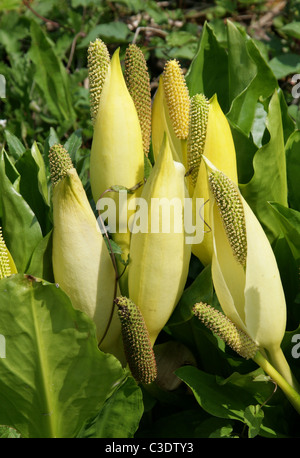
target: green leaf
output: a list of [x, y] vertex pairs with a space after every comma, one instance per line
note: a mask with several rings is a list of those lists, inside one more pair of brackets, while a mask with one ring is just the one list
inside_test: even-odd
[[120, 363], [114, 356], [102, 353], [98, 350], [94, 324], [86, 315], [74, 309], [68, 297], [60, 288], [32, 277], [18, 274], [0, 281], [0, 301], [1, 305], [0, 328], [5, 339], [6, 349], [6, 358], [1, 359], [0, 370], [0, 423], [15, 427], [25, 438], [45, 438], [49, 437], [66, 438], [75, 437], [85, 422], [96, 415], [124, 378], [124, 373]]
[[228, 114], [229, 119], [249, 136], [255, 116], [258, 100], [263, 101], [270, 97], [278, 87], [278, 82], [268, 65], [262, 56], [254, 41], [248, 36], [240, 31], [235, 25], [229, 21], [227, 22], [228, 42], [228, 63], [229, 85], [229, 100], [231, 104]]
[[95, 419], [80, 433], [78, 437], [91, 438], [132, 438], [138, 428], [140, 420], [144, 410], [143, 407], [143, 403], [142, 392], [132, 377], [130, 377], [124, 381], [107, 401]]
[[82, 139], [81, 130], [76, 130], [76, 131], [71, 134], [71, 135], [65, 143], [64, 146], [68, 152], [70, 156], [73, 163], [76, 164], [76, 155], [78, 151], [82, 144]]
[[281, 32], [283, 32], [287, 35], [297, 39], [300, 39], [300, 22], [298, 21], [293, 21], [285, 25], [281, 28]]
[[216, 93], [221, 107], [226, 113], [229, 107], [228, 100], [228, 61], [226, 52], [223, 47], [219, 44], [213, 30], [208, 23], [205, 23], [202, 32], [198, 50], [192, 62], [186, 75], [186, 80], [190, 95], [192, 96], [198, 93], [203, 93], [206, 97], [210, 98]]
[[300, 212], [290, 208], [285, 207], [277, 202], [270, 202], [270, 207], [287, 242], [291, 250], [296, 261], [300, 261]]
[[166, 42], [168, 46], [172, 47], [176, 47], [183, 46], [188, 43], [197, 41], [197, 37], [189, 32], [181, 30], [177, 31], [171, 32], [166, 36]]
[[19, 192], [26, 201], [36, 216], [42, 229], [43, 233], [47, 233], [49, 229], [49, 211], [50, 209], [49, 196], [44, 162], [41, 156], [36, 144], [34, 144], [31, 150], [26, 150], [14, 165], [20, 174], [19, 187]]
[[132, 33], [128, 27], [124, 22], [118, 21], [114, 21], [116, 22], [112, 22], [100, 24], [93, 28], [88, 34], [81, 42], [79, 47], [83, 48], [89, 45], [90, 41], [94, 41], [95, 39], [100, 37], [105, 43], [118, 43], [127, 42], [129, 37]]
[[11, 133], [8, 129], [5, 129], [5, 137], [8, 145], [8, 149], [11, 156], [15, 159], [17, 159], [24, 153], [26, 148], [24, 146], [16, 136]]
[[6, 426], [0, 426], [0, 438], [20, 438], [20, 435], [18, 431], [13, 428]]
[[288, 192], [288, 198], [290, 206], [296, 210], [300, 211], [300, 188], [299, 184], [300, 170], [300, 131], [298, 130], [294, 132], [289, 138], [286, 145], [287, 174]]
[[46, 205], [49, 206], [50, 204], [50, 198], [48, 185], [47, 178], [45, 163], [42, 155], [38, 147], [36, 142], [34, 142], [31, 148], [31, 153], [34, 160], [37, 166], [37, 174], [38, 188], [41, 195]]
[[287, 189], [286, 164], [280, 102], [277, 92], [274, 92], [268, 107], [268, 114], [266, 120], [266, 127], [270, 137], [268, 142], [258, 149], [253, 159], [254, 175], [248, 183], [240, 185], [241, 191], [243, 195], [261, 223], [271, 242], [279, 235], [278, 224], [268, 203], [270, 201], [275, 201], [283, 205], [287, 206]]
[[237, 167], [239, 183], [246, 183], [250, 181], [253, 176], [254, 171], [253, 168], [253, 159], [255, 154], [257, 150], [257, 145], [254, 143], [252, 135], [248, 136], [238, 127], [229, 122], [234, 142], [236, 152], [237, 162]]
[[291, 74], [298, 73], [300, 70], [300, 57], [298, 54], [290, 53], [281, 54], [274, 57], [269, 61], [269, 65], [277, 79], [281, 79]]
[[41, 278], [50, 282], [54, 282], [54, 279], [52, 263], [52, 229], [37, 245], [33, 252], [29, 265], [27, 270], [28, 274]]
[[244, 423], [245, 415], [245, 411], [248, 406], [268, 398], [272, 392], [273, 387], [264, 382], [257, 382], [253, 383], [254, 375], [252, 374], [241, 375], [236, 373], [232, 374], [229, 378], [225, 379], [206, 373], [192, 366], [182, 367], [176, 371], [176, 375], [188, 385], [194, 394], [196, 400], [203, 409], [210, 414], [217, 417], [238, 420]]
[[251, 129], [251, 134], [254, 142], [257, 147], [261, 147], [265, 131], [265, 125], [267, 114], [262, 103], [257, 103], [253, 122]]
[[42, 233], [41, 228], [34, 213], [19, 191], [19, 177], [13, 184], [8, 177], [6, 172], [9, 167], [13, 167], [4, 151], [0, 152], [0, 197], [2, 212], [2, 219], [3, 233], [7, 246], [11, 253], [19, 272], [25, 272], [33, 252], [35, 248], [42, 238]]
[[67, 73], [61, 62], [56, 55], [54, 51], [54, 47], [36, 22], [32, 20], [31, 27], [32, 44], [29, 52], [29, 56], [35, 65], [34, 80], [42, 92], [47, 104], [47, 107], [52, 115], [60, 121], [67, 121], [71, 125], [75, 118], [75, 113], [73, 109]]
[[22, 1], [20, 0], [1, 0], [0, 7], [0, 11], [3, 10], [11, 10], [16, 9], [21, 7]]
[[259, 405], [249, 405], [245, 410], [244, 416], [245, 422], [249, 428], [248, 433], [248, 438], [252, 438], [258, 435], [264, 416], [264, 412], [263, 411]]

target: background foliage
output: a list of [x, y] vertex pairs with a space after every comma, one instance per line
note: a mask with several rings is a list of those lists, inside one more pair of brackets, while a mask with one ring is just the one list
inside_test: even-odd
[[[61, 427], [59, 414], [51, 424], [39, 425], [37, 412], [22, 421], [11, 416], [14, 429], [0, 431], [3, 436], [34, 435], [47, 436], [49, 429], [58, 428], [59, 434], [83, 437], [224, 437], [299, 437], [299, 419], [284, 397], [252, 362], [237, 357], [191, 315], [191, 307], [198, 299], [219, 307], [213, 288], [209, 266], [205, 268], [193, 256], [186, 289], [172, 317], [159, 339], [157, 349], [162, 367], [169, 367], [169, 373], [150, 388], [138, 387], [130, 376], [124, 374], [114, 360], [93, 355], [93, 341], [84, 343], [78, 333], [93, 336], [93, 326], [87, 319], [72, 311], [68, 299], [54, 288], [51, 261], [51, 202], [47, 154], [51, 145], [58, 141], [66, 145], [89, 196], [88, 166], [92, 134], [87, 76], [87, 46], [97, 37], [103, 38], [111, 53], [119, 46], [123, 57], [128, 43], [135, 42], [143, 49], [148, 63], [153, 95], [166, 60], [177, 57], [184, 69], [190, 94], [203, 91], [208, 98], [215, 93], [230, 123], [236, 147], [240, 188], [265, 229], [277, 258], [288, 306], [288, 324], [283, 346], [294, 373], [300, 377], [299, 360], [291, 358], [291, 337], [300, 332], [299, 285], [300, 247], [300, 212], [299, 175], [300, 169], [299, 98], [292, 95], [292, 76], [300, 71], [300, 1], [234, 1], [220, 0], [216, 2], [131, 0], [115, 1], [69, 0], [32, 1], [0, 0], [0, 73], [6, 78], [6, 97], [0, 100], [1, 116], [0, 141], [0, 197], [1, 224], [6, 230], [6, 241], [13, 254], [20, 272], [43, 278], [46, 283], [37, 283], [33, 291], [30, 278], [18, 276], [11, 285], [10, 294], [16, 294], [21, 316], [24, 299], [30, 304], [31, 318], [42, 312], [37, 308], [39, 294], [43, 294], [46, 307], [40, 320], [59, 328], [63, 320], [78, 323], [64, 335], [57, 335], [46, 361], [39, 353], [30, 355], [29, 366], [35, 362], [44, 375], [45, 368], [56, 371], [55, 349], [61, 346], [60, 340], [76, 339], [73, 357], [87, 357], [86, 367], [78, 367], [62, 353], [65, 364], [64, 372], [60, 367], [55, 383], [62, 390], [64, 377], [77, 377], [84, 368], [88, 379], [94, 375], [103, 382], [98, 398], [86, 405], [86, 412], [78, 419], [80, 407], [72, 390], [67, 405], [61, 399], [62, 407], [72, 411], [67, 422]], [[19, 396], [15, 407], [24, 413], [30, 399], [38, 398], [40, 390], [47, 392], [45, 378], [27, 380], [31, 391]], [[22, 326], [37, 339], [41, 331], [38, 325], [31, 329], [32, 321], [10, 323], [11, 314], [1, 315], [1, 333], [17, 333]], [[16, 370], [9, 378], [11, 368], [4, 366], [0, 394], [3, 410], [11, 393], [11, 383], [18, 384], [24, 375]], [[58, 300], [65, 306], [68, 317], [47, 313]], [[76, 393], [95, 393], [94, 383], [82, 383]], [[50, 348], [51, 332], [46, 325], [42, 345]], [[6, 284], [1, 283], [0, 302], [8, 304]], [[59, 401], [50, 393], [45, 397], [55, 406]], [[106, 366], [113, 372], [111, 378], [102, 376]], [[178, 355], [177, 362], [164, 358], [172, 353]], [[174, 383], [177, 389], [167, 391], [164, 385]], [[96, 358], [95, 368], [89, 366], [89, 358]], [[120, 413], [126, 412], [126, 423], [122, 422]], [[24, 348], [29, 344], [26, 339], [19, 344]], [[176, 369], [178, 378], [169, 375]], [[0, 414], [0, 422], [5, 423], [5, 417]]]

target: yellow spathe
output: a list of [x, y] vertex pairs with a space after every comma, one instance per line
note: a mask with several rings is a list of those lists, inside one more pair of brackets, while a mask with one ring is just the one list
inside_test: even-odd
[[[111, 259], [97, 221], [90, 206], [83, 187], [75, 169], [73, 168], [66, 172], [66, 176], [53, 187], [53, 249], [52, 253], [54, 277], [59, 286], [68, 294], [75, 309], [81, 310], [93, 320], [96, 326], [98, 342], [102, 340], [108, 324], [113, 306], [115, 283], [115, 273]], [[116, 309], [108, 333], [99, 348], [112, 353], [118, 352], [118, 343], [121, 333], [120, 325]]]
[[113, 55], [102, 90], [97, 117], [95, 122], [90, 161], [90, 178], [93, 197], [96, 203], [104, 191], [115, 185], [120, 185], [130, 188], [143, 180], [144, 174], [144, 156], [141, 130], [135, 106], [126, 86], [121, 67], [119, 57], [119, 49]]
[[[90, 181], [93, 198], [96, 203], [106, 190], [113, 186], [123, 186], [127, 188], [131, 188], [142, 182], [144, 178], [144, 157], [142, 135], [136, 108], [127, 88], [123, 75], [119, 57], [119, 49], [117, 49], [111, 60], [101, 94], [99, 107], [94, 126], [94, 130], [90, 161]], [[112, 236], [114, 240], [122, 249], [122, 256], [125, 262], [128, 256], [130, 243], [130, 231], [128, 230], [124, 233], [119, 233], [119, 223], [126, 227], [131, 213], [127, 211], [128, 219], [124, 221], [119, 221], [118, 193], [106, 193], [105, 197], [113, 197], [116, 202], [116, 231]], [[120, 283], [122, 294], [127, 295], [127, 272], [121, 279]], [[133, 194], [128, 195], [128, 203], [141, 193], [139, 189]], [[119, 275], [123, 270], [123, 265], [119, 264]]]
[[[212, 268], [212, 277], [216, 293], [224, 313], [241, 329], [249, 335], [256, 344], [272, 353], [276, 353], [279, 348], [284, 335], [286, 324], [286, 306], [285, 297], [277, 264], [272, 248], [264, 231], [255, 215], [241, 194], [237, 186], [233, 185], [236, 189], [236, 197], [242, 205], [241, 209], [243, 214], [246, 232], [245, 248], [246, 256], [244, 263], [238, 261], [230, 243], [235, 241], [228, 238], [234, 236], [235, 231], [230, 226], [230, 237], [226, 231], [226, 226], [217, 205], [217, 201], [220, 197], [216, 197], [215, 193], [210, 192], [210, 220], [212, 228], [213, 245]], [[212, 164], [204, 158], [208, 175], [216, 171]], [[227, 192], [227, 188], [221, 186], [217, 191], [219, 196]], [[227, 177], [227, 183], [233, 184]]]
[[158, 222], [153, 212], [156, 203], [151, 199], [164, 199], [168, 204], [175, 198], [183, 210], [186, 191], [184, 176], [185, 170], [182, 164], [174, 161], [167, 137], [161, 151], [146, 183], [141, 196], [147, 202], [148, 226], [148, 231], [132, 233], [130, 252], [131, 261], [129, 265], [128, 279], [130, 299], [138, 305], [144, 317], [152, 345], [154, 345], [156, 338], [169, 319], [184, 289], [187, 277], [191, 252], [191, 245], [186, 245], [183, 219], [183, 215], [170, 211], [170, 232], [162, 232], [162, 225], [159, 232], [154, 233], [153, 228]]

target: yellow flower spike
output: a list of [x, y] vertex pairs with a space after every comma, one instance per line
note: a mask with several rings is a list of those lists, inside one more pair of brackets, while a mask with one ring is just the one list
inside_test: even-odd
[[225, 315], [250, 337], [258, 346], [266, 351], [271, 363], [286, 379], [288, 383], [293, 384], [293, 378], [280, 346], [285, 332], [286, 322], [286, 308], [285, 297], [275, 257], [267, 237], [255, 215], [241, 194], [237, 186], [224, 174], [213, 166], [207, 158], [203, 157], [207, 168], [210, 192], [210, 217], [213, 239], [212, 276], [216, 293]]
[[149, 337], [148, 331], [143, 317], [138, 307], [131, 300], [126, 297], [118, 297], [114, 300], [118, 308], [118, 312], [121, 323], [124, 348], [128, 364], [132, 374], [137, 382], [148, 384], [152, 383], [157, 378], [157, 368], [155, 356]]
[[[102, 89], [98, 113], [94, 126], [94, 130], [90, 160], [90, 181], [93, 198], [96, 204], [103, 193], [113, 186], [119, 185], [129, 189], [142, 182], [144, 178], [144, 155], [141, 129], [136, 109], [125, 82], [119, 58], [119, 48], [114, 54]], [[126, 226], [127, 221], [120, 221], [117, 217], [116, 226], [117, 233], [111, 234], [115, 241], [122, 248], [124, 262], [129, 254], [130, 237], [130, 230], [121, 233], [119, 224]], [[116, 199], [117, 215], [119, 215], [118, 198], [118, 193], [109, 193], [105, 196]], [[122, 294], [126, 295], [126, 276], [122, 275]], [[128, 203], [141, 193], [139, 188], [134, 194], [128, 195]], [[119, 268], [119, 274], [124, 270], [122, 264]], [[128, 219], [131, 214], [128, 210]]]
[[[50, 149], [49, 159], [53, 192], [52, 198], [53, 208], [53, 238], [52, 257], [55, 282], [68, 294], [74, 307], [88, 315], [94, 322], [96, 326], [97, 337], [101, 350], [112, 353], [119, 357], [119, 343], [121, 336], [121, 329], [116, 308], [113, 303], [115, 291], [115, 273], [111, 258], [96, 219], [90, 205], [80, 179], [66, 150], [61, 145], [57, 144]], [[107, 329], [111, 319], [111, 323], [107, 332]]]
[[11, 275], [17, 273], [17, 270], [13, 259], [5, 243], [2, 233], [2, 229], [0, 226], [0, 279], [2, 279]]
[[189, 121], [189, 132], [187, 142], [187, 168], [190, 172], [189, 179], [189, 192], [191, 196], [196, 185], [201, 159], [201, 155], [203, 154], [206, 137], [206, 133], [208, 120], [209, 106], [209, 102], [203, 94], [196, 94], [191, 99]]
[[[213, 163], [216, 168], [220, 170], [235, 183], [238, 183], [235, 147], [233, 140], [229, 124], [221, 108], [215, 94], [209, 102], [209, 108], [204, 149], [203, 153], [207, 159]], [[210, 213], [209, 209], [210, 205], [209, 200], [209, 192], [205, 165], [202, 160], [199, 167], [198, 175], [193, 195], [194, 205], [197, 198], [203, 197], [205, 204], [202, 210], [202, 217], [206, 223], [206, 227], [203, 240], [200, 244], [194, 244], [192, 247], [192, 253], [199, 258], [204, 265], [210, 264], [212, 257], [212, 234], [210, 230]]]
[[238, 354], [246, 359], [250, 359], [254, 357], [258, 350], [257, 344], [244, 332], [237, 328], [235, 324], [226, 316], [206, 303], [201, 302], [194, 305], [193, 310], [194, 315], [200, 319], [207, 328], [217, 335]]
[[140, 122], [143, 140], [144, 155], [148, 156], [150, 144], [151, 124], [151, 99], [150, 80], [146, 61], [143, 53], [139, 47], [134, 44], [130, 44], [126, 50], [125, 59], [125, 80], [130, 94], [134, 102]]
[[261, 350], [257, 345], [245, 332], [240, 329], [226, 316], [209, 305], [201, 302], [194, 305], [193, 310], [194, 315], [202, 321], [205, 326], [209, 329], [241, 356], [247, 359], [253, 359], [271, 378], [282, 390], [285, 394], [298, 413], [300, 413], [300, 397], [299, 390], [292, 386], [290, 384], [268, 361]]
[[96, 39], [95, 41], [90, 43], [88, 50], [88, 54], [87, 58], [88, 64], [88, 71], [89, 85], [91, 108], [91, 118], [94, 125], [97, 116], [100, 100], [102, 89], [110, 62], [110, 58], [108, 50], [104, 42], [100, 39]]
[[[139, 230], [133, 230], [131, 241], [130, 254], [131, 260], [128, 271], [129, 297], [138, 306], [142, 313], [148, 330], [152, 346], [153, 346], [158, 335], [169, 319], [183, 291], [187, 277], [191, 252], [191, 245], [186, 244], [183, 217], [184, 198], [187, 196], [184, 177], [185, 169], [181, 163], [173, 161], [171, 150], [166, 137], [161, 152], [144, 187], [141, 198], [147, 204], [145, 213], [147, 218], [147, 226]], [[135, 219], [138, 223], [138, 213]]]
[[175, 58], [166, 62], [163, 75], [164, 75], [163, 84], [164, 82], [164, 89], [170, 117], [172, 121], [174, 130], [177, 137], [181, 139], [186, 139], [188, 135], [189, 123], [189, 116], [190, 102], [188, 90], [182, 70], [179, 63]]
[[175, 134], [168, 110], [164, 89], [163, 76], [160, 75], [158, 87], [153, 99], [152, 110], [151, 128], [152, 130], [152, 147], [154, 159], [155, 161], [160, 153], [165, 133], [167, 137], [170, 147], [172, 151], [173, 159], [178, 162], [183, 162], [181, 141]]

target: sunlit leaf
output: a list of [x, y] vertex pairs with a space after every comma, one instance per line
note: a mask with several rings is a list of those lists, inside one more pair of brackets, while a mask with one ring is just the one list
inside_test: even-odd
[[1, 333], [5, 337], [6, 357], [1, 360], [0, 369], [0, 399], [1, 403], [0, 424], [12, 425], [21, 433], [22, 437], [37, 438], [57, 437], [66, 438], [75, 437], [84, 422], [90, 419], [99, 412], [105, 402], [125, 377], [120, 364], [112, 355], [104, 354], [98, 350], [94, 324], [87, 316], [73, 308], [70, 299], [55, 285], [38, 280], [33, 277], [18, 274], [0, 281], [0, 301], [1, 305], [0, 324]]

